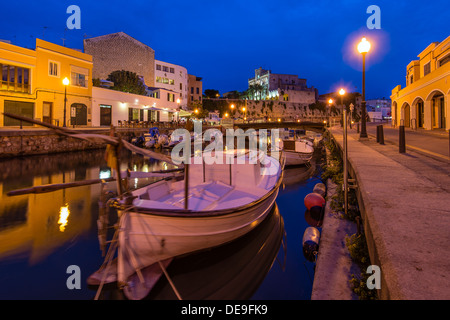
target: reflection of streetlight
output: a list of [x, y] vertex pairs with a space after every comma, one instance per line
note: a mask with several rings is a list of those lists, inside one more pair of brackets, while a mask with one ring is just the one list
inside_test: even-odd
[[70, 214], [70, 212], [68, 204], [64, 204], [66, 205], [60, 208], [60, 213], [59, 217], [58, 224], [60, 224], [59, 230], [63, 233], [68, 222], [68, 217]]
[[[339, 93], [341, 97], [342, 113], [343, 113], [344, 108], [343, 99], [343, 95], [346, 93], [344, 89], [342, 87], [339, 92]], [[342, 119], [341, 126], [342, 127], [343, 125], [343, 121]], [[342, 116], [343, 118], [343, 115]]]
[[67, 86], [68, 86], [70, 82], [68, 78], [66, 77], [62, 80], [65, 89], [64, 98], [64, 112], [63, 127], [66, 127], [66, 111], [67, 93]]
[[361, 115], [362, 119], [361, 126], [360, 138], [367, 138], [366, 125], [366, 111], [365, 90], [365, 56], [369, 51], [371, 46], [370, 43], [365, 39], [367, 38], [362, 38], [361, 42], [359, 43], [357, 47], [358, 51], [362, 54], [363, 60], [362, 81], [362, 103], [361, 108], [362, 106]]

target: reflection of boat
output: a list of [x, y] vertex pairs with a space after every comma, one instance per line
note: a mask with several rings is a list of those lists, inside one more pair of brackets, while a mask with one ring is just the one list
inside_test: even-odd
[[286, 168], [285, 167], [285, 171], [283, 175], [283, 184], [287, 186], [294, 185], [302, 181], [305, 181], [313, 175], [315, 171], [315, 166], [313, 165], [302, 165], [300, 166], [293, 166]]
[[[117, 270], [117, 279], [120, 284], [126, 284], [132, 274], [143, 268], [172, 257], [224, 244], [240, 237], [252, 230], [267, 216], [275, 201], [282, 178], [282, 167], [276, 159], [263, 154], [255, 163], [250, 163], [248, 153], [218, 153], [218, 158], [222, 157], [224, 164], [205, 165], [205, 160], [200, 164], [191, 164], [185, 168], [187, 180], [163, 180], [132, 192], [130, 196], [135, 197], [131, 207], [125, 207], [119, 211], [120, 223], [118, 239], [119, 243]], [[231, 156], [232, 164], [225, 164], [225, 158]]]
[[[261, 283], [271, 268], [279, 251], [284, 231], [283, 219], [275, 204], [266, 219], [252, 231], [239, 239], [228, 244], [210, 250], [188, 255], [174, 260], [167, 270], [182, 298], [190, 300], [216, 299], [221, 300], [250, 299]], [[147, 299], [177, 299], [169, 283], [163, 276], [150, 293]]]
[[314, 152], [314, 148], [306, 141], [302, 140], [282, 140], [283, 151], [286, 161], [285, 166], [299, 165], [304, 164], [309, 162], [312, 158]]

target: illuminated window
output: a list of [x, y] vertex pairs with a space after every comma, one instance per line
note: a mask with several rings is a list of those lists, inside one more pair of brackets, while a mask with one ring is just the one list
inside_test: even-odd
[[72, 66], [71, 69], [71, 80], [70, 85], [75, 86], [86, 88], [88, 87], [88, 69], [83, 68], [74, 66]]

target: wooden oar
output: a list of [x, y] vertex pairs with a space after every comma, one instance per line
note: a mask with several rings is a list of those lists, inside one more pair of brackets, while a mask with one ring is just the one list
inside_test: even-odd
[[[34, 194], [51, 192], [56, 191], [63, 189], [82, 186], [105, 182], [109, 182], [116, 181], [116, 178], [112, 177], [111, 178], [101, 179], [95, 179], [80, 181], [66, 183], [56, 184], [41, 185], [28, 188], [12, 190], [7, 193], [8, 196], [12, 196], [28, 194]], [[164, 178], [177, 176], [177, 173], [183, 171], [183, 168], [174, 169], [162, 170], [151, 172], [142, 172], [126, 171], [122, 172], [122, 177], [137, 178], [143, 178], [160, 177]]]

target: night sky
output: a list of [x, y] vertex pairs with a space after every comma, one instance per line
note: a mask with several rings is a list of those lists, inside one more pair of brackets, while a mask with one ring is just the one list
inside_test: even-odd
[[[0, 39], [11, 40], [13, 44], [34, 49], [36, 37], [61, 45], [64, 37], [66, 47], [82, 49], [83, 38], [123, 31], [154, 49], [156, 59], [184, 66], [190, 74], [203, 77], [203, 89], [217, 89], [222, 93], [233, 90], [244, 91], [248, 86], [248, 78], [254, 76], [254, 69], [262, 67], [276, 73], [295, 74], [307, 79], [307, 85], [317, 87], [320, 94], [334, 91], [342, 85], [349, 91], [361, 91], [361, 57], [355, 47], [363, 35], [372, 43], [372, 50], [367, 56], [366, 99], [389, 97], [393, 88], [400, 83], [404, 87], [406, 65], [432, 42], [440, 42], [450, 35], [450, 12], [448, 0], [392, 0], [362, 1], [358, 0], [328, 1], [279, 0], [275, 1], [258, 0], [198, 1], [174, 0], [140, 1], [96, 1], [3, 1], [2, 6], [2, 18], [0, 22]], [[81, 30], [66, 30], [67, 7], [74, 4], [81, 8]], [[381, 30], [369, 30], [365, 24], [370, 15], [365, 11], [373, 3], [381, 8]]]

